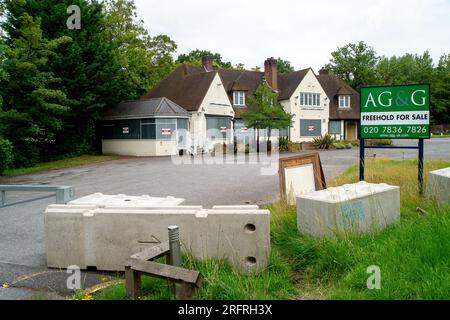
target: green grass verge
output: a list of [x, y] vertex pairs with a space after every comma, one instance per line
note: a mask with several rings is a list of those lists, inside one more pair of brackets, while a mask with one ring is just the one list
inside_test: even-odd
[[14, 176], [35, 173], [50, 170], [66, 168], [95, 163], [119, 159], [119, 156], [88, 155], [81, 156], [54, 161], [42, 163], [37, 164], [31, 167], [23, 168], [9, 169], [3, 172], [3, 176]]
[[[366, 162], [366, 180], [372, 182], [382, 182], [401, 186], [401, 222], [377, 234], [345, 236], [340, 235], [332, 239], [317, 239], [299, 234], [296, 225], [296, 208], [281, 202], [270, 205], [272, 250], [270, 266], [265, 271], [257, 275], [242, 275], [235, 273], [226, 262], [211, 260], [200, 262], [185, 257], [183, 265], [188, 268], [199, 270], [205, 278], [204, 284], [199, 293], [199, 299], [448, 299], [450, 276], [450, 206], [439, 206], [434, 200], [417, 196], [417, 161], [399, 161], [377, 160]], [[174, 299], [165, 281], [144, 277], [143, 284], [144, 299]], [[366, 271], [370, 265], [378, 265], [381, 270], [381, 290], [367, 290], [366, 282], [369, 275]], [[100, 299], [126, 299], [124, 284], [122, 284], [113, 286], [89, 298]], [[358, 178], [358, 167], [354, 166], [328, 184], [333, 186], [356, 182]], [[425, 161], [425, 172], [436, 169], [450, 166], [450, 162], [440, 161]], [[420, 207], [428, 213], [423, 215], [416, 213], [416, 207]], [[87, 297], [81, 292], [75, 298], [80, 299]]]

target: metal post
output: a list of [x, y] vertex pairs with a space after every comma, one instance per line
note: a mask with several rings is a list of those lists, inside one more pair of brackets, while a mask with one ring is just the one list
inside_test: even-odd
[[5, 206], [6, 202], [6, 192], [5, 190], [1, 190], [1, 203], [0, 201], [1, 206]]
[[365, 141], [364, 139], [360, 139], [360, 154], [359, 173], [359, 179], [360, 181], [364, 181], [365, 179]]
[[[179, 227], [177, 226], [170, 226], [168, 227], [169, 237], [170, 260], [170, 265], [181, 267], [181, 250], [179, 232]], [[181, 293], [181, 287], [178, 283], [174, 283], [173, 289], [177, 298], [178, 299]]]
[[418, 162], [418, 177], [419, 191], [420, 195], [423, 195], [423, 170], [424, 146], [424, 139], [419, 139], [419, 143], [418, 147], [419, 151]]

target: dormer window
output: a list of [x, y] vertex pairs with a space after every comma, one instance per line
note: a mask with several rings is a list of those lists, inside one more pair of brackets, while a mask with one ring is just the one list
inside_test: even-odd
[[350, 96], [348, 95], [340, 95], [339, 98], [339, 108], [350, 108]]
[[234, 91], [233, 94], [233, 105], [238, 106], [245, 106], [245, 92], [243, 91]]

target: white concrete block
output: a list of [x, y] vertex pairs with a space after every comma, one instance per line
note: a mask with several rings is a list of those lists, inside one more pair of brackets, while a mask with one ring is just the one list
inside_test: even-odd
[[99, 208], [95, 205], [68, 205], [50, 205], [45, 212], [47, 253], [47, 265], [52, 268], [66, 268], [70, 265], [77, 265], [81, 268], [95, 267], [99, 270], [112, 271], [123, 271], [125, 262], [131, 255], [156, 244], [168, 240], [168, 226], [177, 224], [180, 228], [180, 236], [184, 250], [189, 252], [196, 258], [215, 258], [228, 260], [240, 272], [258, 272], [268, 265], [270, 253], [270, 211], [251, 208], [241, 208], [201, 209], [197, 206], [191, 206], [151, 209], [118, 207]]
[[441, 203], [445, 205], [450, 205], [450, 167], [446, 168], [429, 172], [427, 187], [426, 194], [429, 196], [434, 198]]
[[387, 226], [396, 223], [400, 220], [400, 187], [383, 184], [372, 184], [365, 182], [358, 182], [358, 183], [312, 192], [297, 196], [297, 225], [300, 232], [315, 236], [331, 236], [337, 232], [367, 233], [384, 229]]
[[148, 195], [136, 196], [130, 196], [122, 194], [116, 195], [105, 195], [101, 193], [95, 193], [69, 202], [68, 204], [85, 205], [96, 205], [100, 207], [120, 206], [129, 207], [171, 207], [176, 206], [184, 202], [184, 199], [171, 197], [172, 196], [164, 197], [152, 197]]

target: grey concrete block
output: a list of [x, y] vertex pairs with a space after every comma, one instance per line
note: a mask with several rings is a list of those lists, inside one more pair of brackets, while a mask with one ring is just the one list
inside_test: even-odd
[[89, 205], [93, 204], [101, 207], [110, 206], [137, 207], [169, 207], [176, 206], [185, 201], [181, 198], [175, 198], [170, 196], [166, 197], [152, 197], [148, 195], [136, 196], [130, 196], [122, 194], [116, 195], [107, 195], [100, 193], [95, 193], [90, 195], [70, 201], [68, 204], [85, 205]]
[[70, 265], [77, 265], [81, 268], [95, 267], [99, 270], [112, 271], [123, 271], [125, 262], [131, 255], [154, 245], [168, 240], [168, 226], [175, 225], [180, 226], [180, 235], [184, 251], [190, 253], [196, 258], [215, 258], [228, 260], [238, 272], [259, 272], [268, 265], [270, 253], [270, 211], [250, 208], [242, 208], [200, 209], [196, 206], [190, 206], [153, 209], [115, 207], [99, 208], [98, 206], [80, 205], [50, 205], [45, 212], [46, 219], [47, 263], [50, 268], [66, 268]]
[[427, 187], [426, 192], [427, 196], [434, 198], [441, 203], [445, 205], [450, 205], [450, 167], [446, 168], [429, 172]]
[[328, 236], [332, 236], [336, 233], [366, 233], [378, 231], [383, 229], [387, 226], [396, 223], [400, 220], [400, 188], [396, 186], [392, 186], [385, 184], [371, 184], [363, 182], [312, 192], [297, 196], [297, 225], [300, 232], [306, 234], [319, 237]]

